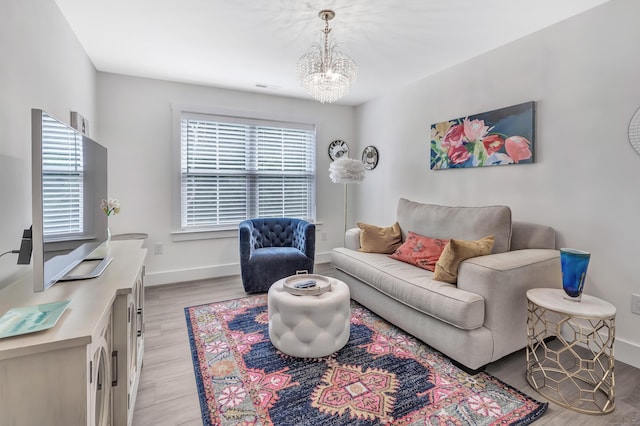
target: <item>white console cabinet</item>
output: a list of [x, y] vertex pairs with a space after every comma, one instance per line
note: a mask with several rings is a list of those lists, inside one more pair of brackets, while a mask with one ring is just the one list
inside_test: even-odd
[[131, 425], [144, 349], [144, 261], [146, 253], [140, 240], [112, 241], [109, 249], [113, 260], [100, 277], [82, 281], [59, 282], [42, 293], [34, 293], [31, 273], [0, 291], [0, 316], [11, 308], [67, 300], [71, 302], [56, 325], [45, 331], [0, 339], [0, 425], [59, 425], [116, 426]]

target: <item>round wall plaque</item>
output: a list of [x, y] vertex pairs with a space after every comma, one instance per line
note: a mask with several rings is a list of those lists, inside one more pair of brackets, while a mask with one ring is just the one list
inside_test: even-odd
[[328, 154], [331, 160], [333, 161], [344, 156], [348, 156], [349, 152], [349, 148], [346, 142], [342, 140], [335, 140], [330, 143], [328, 150]]
[[367, 146], [363, 151], [362, 158], [362, 162], [365, 169], [370, 170], [374, 169], [378, 163], [378, 149], [374, 146]]
[[637, 153], [640, 154], [640, 109], [638, 109], [633, 116], [629, 125], [628, 133], [629, 141], [632, 146]]

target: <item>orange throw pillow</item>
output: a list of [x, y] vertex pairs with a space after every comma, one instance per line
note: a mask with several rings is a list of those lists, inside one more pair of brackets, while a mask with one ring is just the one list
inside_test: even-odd
[[390, 257], [416, 266], [433, 272], [441, 254], [449, 241], [448, 239], [435, 239], [419, 235], [413, 232], [408, 232], [406, 240]]

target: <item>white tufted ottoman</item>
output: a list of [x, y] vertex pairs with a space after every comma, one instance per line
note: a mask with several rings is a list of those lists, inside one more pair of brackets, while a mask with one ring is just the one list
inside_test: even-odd
[[332, 291], [316, 296], [299, 296], [288, 293], [284, 288], [284, 283], [287, 278], [278, 281], [271, 286], [268, 292], [269, 336], [274, 346], [282, 352], [295, 357], [312, 358], [327, 356], [340, 349], [347, 343], [350, 335], [350, 294], [348, 286], [337, 279], [315, 275], [319, 278], [330, 281]]

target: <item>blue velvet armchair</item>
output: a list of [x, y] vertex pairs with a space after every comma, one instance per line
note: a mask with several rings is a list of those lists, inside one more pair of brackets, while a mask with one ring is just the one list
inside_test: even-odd
[[244, 288], [247, 293], [266, 292], [272, 284], [281, 279], [296, 274], [297, 271], [306, 271], [313, 274], [315, 251], [315, 225], [304, 220], [292, 218], [258, 218], [242, 221], [239, 226], [239, 240], [241, 275]]

